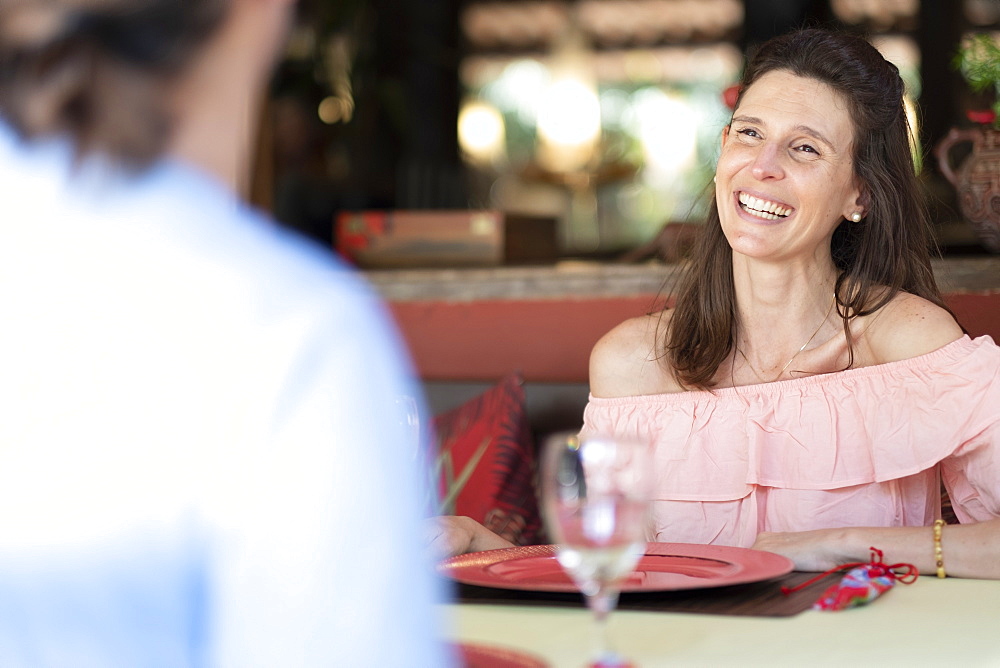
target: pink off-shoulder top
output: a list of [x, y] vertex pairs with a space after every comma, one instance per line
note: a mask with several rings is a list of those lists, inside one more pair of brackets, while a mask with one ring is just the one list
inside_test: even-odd
[[803, 530], [849, 526], [913, 526], [930, 524], [940, 514], [939, 473], [946, 485], [959, 521], [970, 522], [1000, 517], [1000, 348], [988, 337], [964, 337], [928, 354], [897, 362], [786, 381], [708, 391], [610, 398], [591, 397], [584, 414], [584, 432], [610, 434], [654, 443], [657, 481], [649, 540], [751, 546], [758, 532]]

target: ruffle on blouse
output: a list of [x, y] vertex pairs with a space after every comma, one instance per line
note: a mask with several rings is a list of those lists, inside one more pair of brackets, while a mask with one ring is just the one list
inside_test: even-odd
[[990, 498], [978, 502], [996, 513], [1000, 499], [1000, 350], [988, 336], [971, 340], [966, 336], [928, 354], [897, 362], [798, 379], [741, 387], [657, 395], [590, 399], [584, 414], [584, 431], [634, 438], [655, 443], [658, 499], [685, 501], [730, 501], [746, 497], [755, 486], [808, 490], [829, 490], [898, 479], [924, 471], [946, 459], [945, 479], [971, 497], [979, 497], [979, 485], [991, 486]]

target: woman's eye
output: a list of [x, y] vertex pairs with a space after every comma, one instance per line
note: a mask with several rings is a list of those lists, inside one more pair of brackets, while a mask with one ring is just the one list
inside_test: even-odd
[[758, 138], [760, 137], [759, 133], [755, 130], [751, 128], [745, 128], [737, 130], [737, 133], [749, 137]]
[[817, 154], [818, 156], [818, 151], [814, 147], [810, 145], [801, 145], [796, 149], [802, 152]]

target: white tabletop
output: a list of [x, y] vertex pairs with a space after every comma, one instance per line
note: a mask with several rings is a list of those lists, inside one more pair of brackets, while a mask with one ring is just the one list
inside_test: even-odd
[[[806, 611], [792, 617], [755, 617], [659, 612], [615, 611], [611, 617], [611, 634], [619, 650], [639, 668], [693, 666], [905, 666], [1000, 666], [1000, 582], [924, 577], [909, 585], [900, 584], [870, 605], [839, 612]], [[556, 667], [585, 665], [590, 657], [592, 627], [589, 613], [583, 608], [502, 605], [450, 604], [445, 606], [452, 641], [500, 645], [533, 653]]]

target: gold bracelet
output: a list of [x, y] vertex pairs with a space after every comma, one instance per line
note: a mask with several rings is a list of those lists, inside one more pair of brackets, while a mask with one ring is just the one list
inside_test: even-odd
[[933, 529], [934, 553], [936, 565], [936, 573], [938, 578], [946, 578], [946, 573], [944, 567], [944, 563], [942, 545], [942, 529], [945, 524], [944, 519], [937, 519], [934, 524]]

